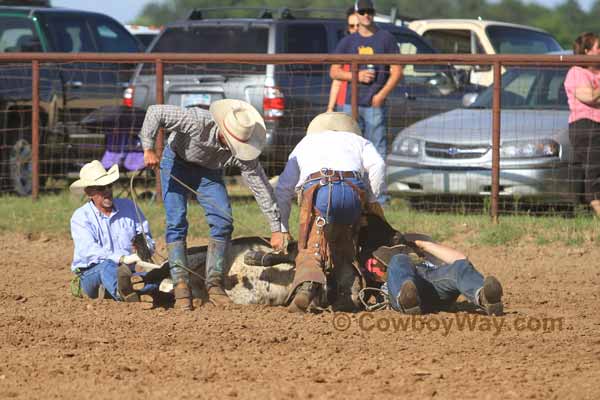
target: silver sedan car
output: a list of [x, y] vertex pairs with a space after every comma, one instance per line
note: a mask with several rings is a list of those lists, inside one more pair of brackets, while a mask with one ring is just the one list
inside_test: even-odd
[[[546, 202], [576, 202], [582, 190], [582, 177], [581, 170], [570, 165], [571, 152], [568, 135], [568, 104], [563, 84], [568, 68], [511, 68], [502, 77], [501, 108], [500, 195], [521, 198], [532, 198]], [[393, 141], [391, 152], [387, 158], [386, 177], [390, 193], [420, 194], [488, 195], [491, 191], [492, 135], [492, 103], [493, 87], [480, 94], [470, 106], [448, 112], [420, 121], [401, 131]]]

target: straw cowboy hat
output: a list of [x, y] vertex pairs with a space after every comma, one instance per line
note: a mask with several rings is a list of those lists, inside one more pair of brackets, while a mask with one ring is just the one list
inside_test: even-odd
[[350, 132], [362, 136], [362, 133], [358, 124], [351, 116], [342, 112], [327, 112], [318, 115], [311, 121], [307, 129], [307, 134], [316, 133], [326, 131], [337, 131]]
[[264, 120], [256, 109], [248, 103], [240, 100], [225, 99], [213, 102], [210, 106], [209, 110], [218, 126], [226, 141], [229, 148], [234, 156], [239, 159], [245, 161], [256, 159], [261, 153], [266, 141], [266, 130]]
[[93, 186], [103, 186], [108, 185], [119, 179], [119, 169], [117, 164], [113, 165], [108, 171], [103, 167], [100, 161], [96, 160], [84, 165], [80, 171], [80, 179], [71, 184], [70, 189], [72, 193], [81, 193], [86, 187]]

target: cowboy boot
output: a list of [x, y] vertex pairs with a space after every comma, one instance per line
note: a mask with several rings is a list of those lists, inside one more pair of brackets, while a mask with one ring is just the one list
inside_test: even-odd
[[232, 304], [231, 300], [228, 296], [224, 289], [224, 284], [225, 270], [227, 261], [227, 257], [230, 250], [230, 241], [226, 240], [222, 241], [211, 238], [209, 239], [206, 263], [206, 286], [209, 298], [209, 301], [216, 305], [223, 305]]
[[413, 315], [418, 315], [422, 314], [421, 303], [418, 294], [418, 290], [414, 282], [409, 279], [404, 282], [401, 287], [397, 299], [397, 301], [403, 313]]
[[189, 273], [186, 268], [188, 267], [186, 251], [186, 245], [184, 241], [175, 241], [177, 242], [168, 243], [167, 247], [169, 255], [169, 260], [170, 272], [174, 287], [175, 308], [188, 311], [193, 310], [191, 291], [189, 285]]
[[499, 316], [504, 315], [502, 298], [503, 294], [503, 289], [498, 279], [493, 276], [487, 276], [484, 280], [483, 286], [479, 292], [479, 295], [477, 301], [479, 306], [485, 310], [488, 315], [494, 315]]
[[308, 309], [313, 300], [318, 296], [321, 285], [320, 283], [308, 282], [308, 281], [302, 283], [296, 290], [295, 294], [291, 302], [288, 307], [288, 312], [293, 313], [305, 313]]

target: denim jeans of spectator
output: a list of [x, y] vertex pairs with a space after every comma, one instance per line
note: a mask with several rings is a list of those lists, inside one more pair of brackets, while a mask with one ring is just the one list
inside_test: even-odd
[[187, 218], [187, 199], [192, 193], [178, 182], [170, 177], [174, 176], [199, 193], [196, 198], [205, 211], [205, 217], [208, 224], [210, 237], [223, 241], [230, 239], [233, 229], [233, 223], [230, 200], [223, 179], [223, 171], [205, 168], [199, 165], [187, 162], [176, 156], [170, 147], [166, 146], [164, 150], [160, 165], [160, 170], [162, 193], [166, 216], [166, 242], [170, 243], [186, 240], [189, 224]]
[[436, 267], [420, 265], [415, 266], [408, 256], [403, 254], [398, 254], [392, 258], [388, 267], [388, 278], [387, 283], [392, 306], [396, 310], [400, 311], [398, 300], [402, 284], [407, 280], [412, 280], [416, 286], [423, 311], [430, 312], [445, 308], [455, 302], [457, 297], [462, 294], [471, 302], [477, 305], [476, 294], [483, 285], [484, 278], [466, 258], [452, 263]]
[[98, 297], [98, 292], [100, 285], [103, 285], [107, 293], [115, 300], [121, 300], [118, 294], [117, 279], [117, 274], [118, 264], [111, 260], [106, 260], [92, 267], [84, 269], [80, 274], [81, 287], [84, 293], [90, 298], [94, 299]]
[[[348, 225], [355, 224], [360, 219], [361, 211], [360, 199], [357, 192], [349, 185], [345, 182], [350, 182], [364, 191], [364, 184], [359, 180], [355, 178], [346, 178], [345, 180], [332, 183], [331, 186], [327, 184], [317, 190], [315, 202], [315, 206], [328, 223], [343, 224]], [[320, 180], [315, 180], [304, 184], [304, 190], [314, 185], [319, 185]], [[331, 188], [331, 196], [330, 193], [330, 186]]]
[[[387, 107], [367, 107], [359, 106], [358, 110], [359, 116], [358, 122], [364, 137], [368, 140], [372, 142], [375, 147], [384, 160], [386, 159], [387, 151], [387, 129], [386, 125]], [[343, 112], [352, 116], [352, 109], [351, 105], [347, 104], [343, 106]]]
[[[387, 106], [379, 107], [365, 107], [359, 106], [358, 113], [359, 111], [359, 125], [364, 137], [372, 142], [378, 152], [385, 161], [387, 152], [387, 128], [386, 124], [387, 110]], [[377, 201], [384, 206], [390, 199], [385, 186], [382, 189], [382, 193], [378, 196]], [[352, 115], [352, 106], [347, 104], [342, 107], [338, 107], [338, 110], [347, 114]]]

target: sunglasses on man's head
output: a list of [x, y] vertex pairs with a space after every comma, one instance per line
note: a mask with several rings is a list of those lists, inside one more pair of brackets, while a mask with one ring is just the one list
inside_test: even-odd
[[371, 8], [367, 8], [369, 9], [360, 9], [356, 12], [359, 14], [363, 16], [366, 15], [373, 15], [375, 14], [375, 10]]

